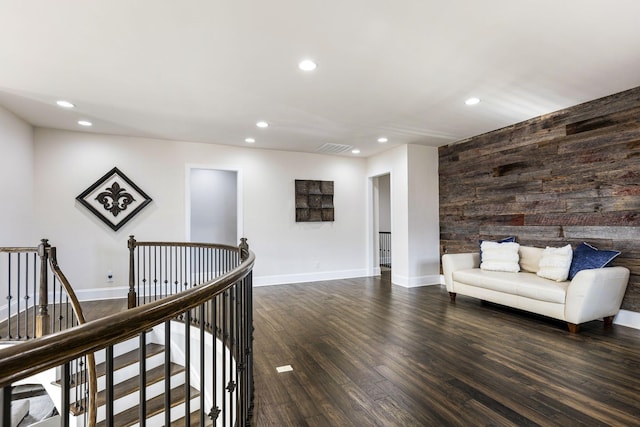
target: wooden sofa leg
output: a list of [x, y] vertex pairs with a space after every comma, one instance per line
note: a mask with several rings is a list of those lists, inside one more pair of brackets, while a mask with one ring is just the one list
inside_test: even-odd
[[613, 322], [614, 316], [607, 316], [603, 318], [604, 322], [604, 328], [608, 329], [613, 327]]
[[450, 300], [451, 303], [454, 303], [456, 298], [456, 295], [458, 295], [454, 292], [449, 292]]
[[570, 333], [574, 334], [579, 333], [580, 326], [577, 324], [575, 324], [567, 322], [567, 325]]

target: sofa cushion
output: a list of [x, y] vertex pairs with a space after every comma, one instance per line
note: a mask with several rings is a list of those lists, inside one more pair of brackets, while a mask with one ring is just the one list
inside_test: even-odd
[[539, 269], [540, 260], [545, 249], [536, 247], [528, 246], [523, 246], [521, 245], [519, 249], [520, 265], [521, 270], [526, 272], [537, 273]]
[[578, 272], [585, 269], [600, 268], [607, 266], [614, 258], [618, 256], [622, 252], [611, 250], [600, 250], [584, 242], [577, 246], [573, 254], [573, 258], [569, 273], [569, 278], [571, 281]]
[[476, 268], [453, 271], [452, 276], [454, 281], [468, 285], [538, 300], [548, 302], [564, 304], [569, 281], [561, 282], [557, 282], [537, 276], [536, 274], [527, 272], [511, 273], [488, 271], [484, 271]]
[[569, 269], [571, 265], [573, 251], [570, 244], [559, 248], [547, 247], [544, 250], [540, 262], [540, 268], [536, 275], [541, 277], [557, 281], [563, 281], [567, 280], [569, 273]]
[[[497, 241], [495, 242], [500, 243], [516, 242], [516, 237], [514, 236], [510, 236]], [[479, 241], [478, 239], [478, 244], [480, 256], [480, 263], [482, 263], [482, 243], [485, 242], [491, 242], [493, 241], [480, 239]]]
[[524, 280], [520, 280], [516, 285], [516, 294], [520, 296], [547, 302], [563, 304], [565, 303], [567, 290], [570, 283], [569, 281], [563, 281], [559, 282], [540, 277], [531, 273], [524, 273], [528, 277]]
[[518, 249], [519, 251], [519, 244], [514, 242], [508, 242], [500, 243], [496, 242], [484, 241], [481, 245], [481, 262], [480, 266], [481, 270], [508, 272], [516, 272], [520, 271]]
[[516, 283], [518, 279], [519, 273], [512, 273], [489, 271], [484, 271], [477, 268], [467, 269], [454, 271], [452, 275], [453, 280], [467, 285], [480, 287], [506, 293], [515, 294], [516, 290]]

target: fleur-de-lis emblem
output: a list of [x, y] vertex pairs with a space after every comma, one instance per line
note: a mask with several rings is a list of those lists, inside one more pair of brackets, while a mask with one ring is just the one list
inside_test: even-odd
[[102, 204], [105, 210], [110, 211], [115, 218], [122, 211], [126, 210], [127, 206], [135, 201], [134, 197], [123, 188], [116, 182], [114, 182], [111, 187], [107, 187], [106, 191], [99, 193], [95, 200]]

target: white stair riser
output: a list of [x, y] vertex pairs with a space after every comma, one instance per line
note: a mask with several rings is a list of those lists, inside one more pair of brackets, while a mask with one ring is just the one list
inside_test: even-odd
[[[138, 377], [140, 368], [138, 362], [131, 364], [115, 371], [113, 376], [114, 380], [114, 384], [117, 384], [135, 376]], [[164, 353], [160, 353], [147, 358], [146, 369], [150, 370], [158, 366], [162, 366], [164, 363]], [[98, 392], [106, 389], [106, 376], [100, 376], [97, 381]]]
[[[114, 411], [116, 414], [124, 411], [139, 404], [139, 391], [137, 391], [115, 400], [113, 405]], [[164, 393], [165, 381], [163, 380], [146, 387], [146, 398], [148, 400]], [[185, 373], [183, 372], [171, 376], [171, 387], [176, 387], [184, 384], [185, 380]], [[97, 409], [97, 421], [99, 422], [105, 419], [106, 415], [106, 410], [105, 406], [99, 406]]]
[[[139, 338], [137, 336], [128, 340], [114, 345], [114, 355], [116, 356], [124, 354], [130, 351], [137, 350], [139, 347]], [[106, 359], [106, 350], [101, 350], [94, 353], [94, 356], [97, 364], [103, 363]], [[148, 332], [146, 336], [147, 338], [147, 343], [152, 343], [152, 332]]]

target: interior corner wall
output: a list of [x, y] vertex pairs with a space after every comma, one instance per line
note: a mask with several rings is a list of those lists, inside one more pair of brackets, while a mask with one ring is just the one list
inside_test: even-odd
[[33, 201], [34, 187], [34, 153], [33, 130], [32, 126], [0, 106], [0, 180], [2, 184], [0, 218], [0, 246], [37, 246], [40, 238], [45, 237], [37, 234], [34, 229]]
[[439, 245], [438, 190], [438, 152], [435, 148], [412, 145], [404, 145], [389, 150], [368, 159], [367, 173], [370, 178], [390, 173], [392, 253], [392, 283], [402, 286], [409, 287], [439, 283]]
[[[35, 133], [35, 186], [37, 218], [37, 235], [47, 235], [57, 247], [61, 267], [76, 289], [119, 288], [126, 287], [128, 275], [127, 237], [132, 234], [139, 240], [185, 241], [186, 237], [186, 166], [238, 171], [240, 175], [244, 234], [257, 257], [254, 272], [254, 285], [277, 284], [362, 276], [367, 274], [366, 245], [366, 160], [356, 158], [244, 148], [210, 144], [158, 140], [36, 128]], [[75, 201], [75, 197], [115, 165], [154, 200], [116, 233]], [[294, 179], [329, 180], [334, 181], [335, 222], [295, 223]], [[106, 271], [113, 271], [114, 283], [107, 283]]]
[[414, 285], [433, 284], [440, 284], [439, 224], [438, 183], [438, 148], [419, 145], [408, 145], [408, 212], [410, 269], [409, 273]]

